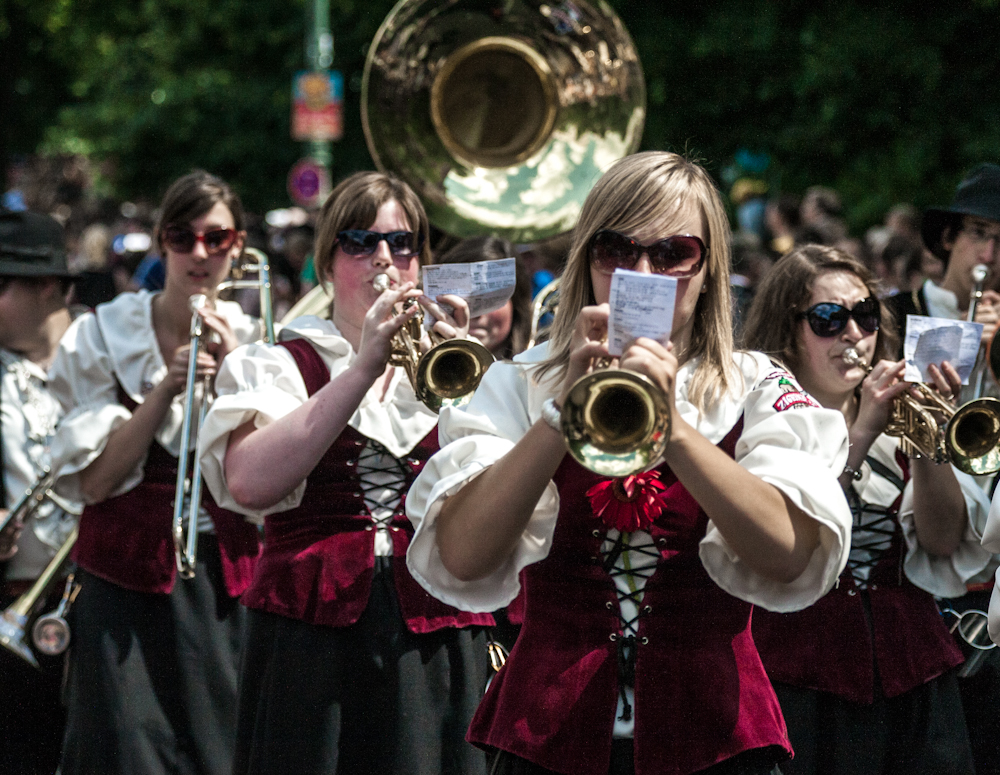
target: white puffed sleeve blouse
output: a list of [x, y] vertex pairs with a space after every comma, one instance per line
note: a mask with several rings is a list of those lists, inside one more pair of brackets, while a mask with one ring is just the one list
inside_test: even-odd
[[[792, 376], [759, 353], [739, 353], [734, 357], [744, 385], [703, 414], [688, 400], [689, 384], [697, 362], [688, 362], [677, 371], [675, 404], [677, 413], [713, 443], [719, 443], [743, 415], [744, 429], [735, 449], [735, 462], [775, 487], [820, 524], [820, 539], [804, 573], [788, 584], [761, 577], [738, 558], [711, 521], [700, 547], [701, 561], [712, 579], [723, 589], [737, 597], [772, 610], [789, 611], [807, 607], [830, 590], [846, 563], [850, 545], [851, 513], [837, 480], [846, 462], [848, 444], [846, 424], [840, 412], [822, 408], [797, 385]], [[543, 402], [558, 393], [558, 385], [550, 378], [537, 383], [531, 376], [532, 365], [545, 359], [546, 344], [515, 357], [514, 362], [492, 365], [470, 404], [460, 409], [444, 408], [439, 421], [441, 451], [431, 458], [412, 486], [407, 501], [407, 515], [417, 528], [406, 559], [412, 575], [432, 594], [448, 604], [476, 612], [496, 610], [512, 601], [519, 591], [518, 573], [527, 565], [544, 559], [549, 553], [559, 507], [559, 493], [551, 481], [539, 501], [517, 547], [504, 565], [486, 578], [465, 583], [451, 575], [442, 564], [436, 544], [436, 523], [443, 501], [507, 453], [539, 418]]]
[[[49, 374], [49, 388], [66, 413], [60, 423], [53, 440], [51, 453], [53, 466], [60, 472], [56, 487], [59, 494], [74, 500], [84, 500], [78, 476], [104, 451], [108, 437], [131, 417], [131, 412], [119, 402], [118, 385], [138, 405], [165, 377], [169, 368], [162, 358], [152, 321], [152, 301], [156, 294], [145, 290], [134, 293], [124, 293], [76, 319], [63, 337]], [[186, 392], [176, 395], [155, 438], [171, 455], [179, 456]], [[237, 303], [218, 301], [215, 308], [230, 324], [238, 341], [244, 343], [259, 338], [260, 322], [245, 314]], [[132, 490], [143, 480], [145, 457], [110, 496], [117, 496]]]

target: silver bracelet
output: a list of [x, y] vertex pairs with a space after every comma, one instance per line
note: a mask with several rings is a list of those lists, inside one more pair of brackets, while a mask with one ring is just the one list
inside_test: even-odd
[[552, 428], [558, 432], [562, 433], [561, 418], [561, 410], [554, 398], [548, 398], [543, 404], [541, 410], [541, 418]]
[[845, 465], [843, 473], [849, 474], [852, 479], [856, 481], [860, 481], [862, 477], [862, 472], [853, 468], [849, 465]]

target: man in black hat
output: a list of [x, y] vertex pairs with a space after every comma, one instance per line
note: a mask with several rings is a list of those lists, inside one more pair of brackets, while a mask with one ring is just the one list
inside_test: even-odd
[[[974, 287], [973, 268], [980, 264], [988, 268], [983, 287], [994, 285], [1000, 275], [1000, 166], [985, 162], [974, 168], [958, 186], [951, 207], [928, 209], [924, 215], [921, 232], [926, 247], [945, 262], [946, 269], [940, 285], [928, 280], [918, 289], [891, 297], [888, 302], [903, 332], [907, 314], [966, 320]], [[977, 773], [1000, 773], [1000, 715], [996, 712], [1000, 701], [1000, 659], [994, 650], [983, 661], [975, 674], [960, 678], [959, 682]], [[946, 604], [956, 611], [988, 610], [995, 563], [967, 580], [967, 594]], [[983, 343], [989, 345], [997, 328], [1000, 294], [987, 289], [977, 307], [975, 321], [984, 324]], [[996, 389], [984, 359], [980, 358], [975, 371], [984, 370], [988, 393]], [[963, 391], [963, 399], [972, 398], [971, 391]], [[995, 483], [984, 478], [984, 488]], [[974, 652], [966, 648], [967, 660]]]
[[[67, 267], [62, 227], [51, 217], [34, 213], [0, 211], [0, 440], [2, 468], [0, 520], [8, 515], [8, 509], [43, 476], [49, 461], [49, 444], [61, 413], [59, 403], [48, 393], [46, 372], [73, 317], [65, 302], [71, 281]], [[63, 658], [35, 655], [43, 670], [39, 671], [14, 653], [31, 645], [30, 623], [23, 631], [11, 617], [3, 617], [0, 633], [15, 646], [0, 652], [0, 773], [54, 772], [58, 764], [64, 721], [59, 695]], [[47, 500], [23, 521], [11, 520], [0, 533], [0, 607], [6, 609], [38, 578], [73, 531], [80, 505]], [[38, 607], [53, 604], [43, 598]]]
[[[974, 286], [972, 275], [974, 266], [981, 264], [988, 268], [985, 285], [988, 289], [1000, 274], [1000, 166], [988, 162], [979, 165], [958, 185], [951, 207], [928, 209], [924, 216], [921, 230], [925, 246], [946, 264], [946, 271], [939, 285], [928, 279], [917, 289], [889, 297], [888, 302], [903, 332], [907, 314], [956, 319], [966, 319]], [[1000, 294], [986, 290], [977, 308], [976, 321], [984, 324], [983, 342], [988, 343], [995, 332], [1000, 311]]]

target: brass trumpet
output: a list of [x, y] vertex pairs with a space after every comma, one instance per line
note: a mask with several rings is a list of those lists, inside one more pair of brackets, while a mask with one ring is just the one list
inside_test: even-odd
[[[973, 475], [989, 474], [1000, 471], [1000, 399], [981, 398], [970, 401], [959, 407], [941, 397], [925, 383], [913, 383], [915, 387], [929, 404], [930, 409], [906, 391], [895, 400], [885, 434], [900, 438], [900, 448], [907, 456], [917, 453], [938, 463], [950, 462], [961, 471]], [[872, 367], [860, 355], [855, 348], [847, 348], [842, 357], [847, 364], [859, 366], [870, 374]], [[944, 416], [945, 424], [943, 429], [934, 415], [935, 410]]]
[[[486, 348], [477, 342], [465, 339], [444, 339], [432, 331], [428, 332], [433, 345], [425, 354], [420, 354], [418, 345], [422, 332], [423, 312], [419, 312], [394, 334], [389, 364], [404, 368], [418, 399], [433, 411], [438, 412], [444, 405], [461, 406], [469, 401], [494, 357]], [[389, 288], [390, 282], [387, 274], [377, 274], [372, 282], [373, 288], [380, 293]], [[404, 309], [408, 309], [418, 302], [409, 298], [404, 304]]]
[[[0, 614], [0, 645], [35, 667], [40, 667], [27, 642], [26, 633], [27, 624], [39, 599], [44, 597], [63, 568], [76, 541], [78, 533], [75, 526], [55, 555], [32, 586]], [[0, 532], [13, 521], [23, 524], [47, 500], [51, 498], [51, 488], [56, 478], [56, 472], [47, 468], [35, 484], [27, 490], [11, 508], [0, 524]], [[64, 645], [61, 649], [52, 650], [36, 645], [43, 654], [57, 654], [62, 652], [69, 643], [69, 627], [63, 618], [59, 638]]]
[[[25, 592], [0, 615], [0, 644], [7, 649], [36, 668], [41, 667], [26, 641], [26, 627], [33, 610], [39, 599], [45, 595], [53, 581], [57, 578], [77, 539], [78, 532], [75, 526], [69, 536], [32, 586]], [[58, 654], [65, 650], [69, 642], [69, 628], [60, 612], [62, 627], [58, 633], [39, 629], [36, 622], [36, 630], [40, 636], [45, 635], [40, 647], [36, 645], [43, 654]], [[76, 592], [72, 592], [65, 606], [60, 606], [63, 613]], [[51, 649], [49, 643], [56, 644]]]
[[[184, 411], [182, 424], [172, 526], [172, 533], [177, 571], [182, 578], [192, 578], [195, 574], [198, 533], [197, 524], [201, 501], [201, 479], [200, 445], [196, 444], [191, 476], [188, 475], [190, 441], [192, 437], [197, 376], [197, 356], [205, 334], [202, 316], [197, 312], [209, 302], [205, 294], [195, 294], [189, 300], [192, 316], [190, 331], [190, 343]], [[242, 255], [234, 261], [229, 278], [218, 286], [217, 291], [247, 288], [255, 288], [259, 290], [263, 341], [269, 344], [275, 342], [269, 264], [265, 254], [253, 248], [245, 248]], [[212, 387], [209, 378], [201, 381], [201, 400], [196, 428], [203, 426]], [[184, 531], [185, 501], [188, 502], [188, 528], [186, 537]], [[256, 280], [245, 279], [248, 273], [256, 274]]]
[[599, 370], [580, 378], [571, 387], [561, 413], [562, 432], [570, 454], [584, 467], [602, 476], [624, 477], [646, 469], [664, 455], [670, 437], [671, 417], [669, 400], [660, 388], [646, 376], [630, 370], [609, 368], [608, 358], [598, 362]]

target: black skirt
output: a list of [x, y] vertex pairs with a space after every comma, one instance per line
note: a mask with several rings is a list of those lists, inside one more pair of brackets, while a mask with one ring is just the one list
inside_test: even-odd
[[195, 578], [188, 580], [178, 579], [170, 595], [130, 591], [80, 570], [81, 591], [71, 611], [72, 636], [67, 689], [68, 718], [60, 775], [230, 775], [235, 734], [237, 685], [239, 656], [246, 628], [246, 611], [224, 589], [219, 552], [214, 536], [201, 535]]
[[951, 671], [893, 699], [877, 698], [872, 705], [858, 704], [828, 693], [776, 683], [775, 687], [796, 757], [780, 766], [784, 775], [970, 775], [975, 772], [955, 671]]
[[397, 602], [390, 558], [378, 558], [368, 606], [355, 625], [339, 628], [320, 626], [260, 611], [250, 611], [250, 625], [241, 673], [240, 704], [234, 775], [368, 775], [485, 775], [485, 755], [465, 741], [465, 734], [484, 687], [488, 662], [485, 638], [481, 628], [445, 629], [425, 634], [412, 634], [406, 627]]

